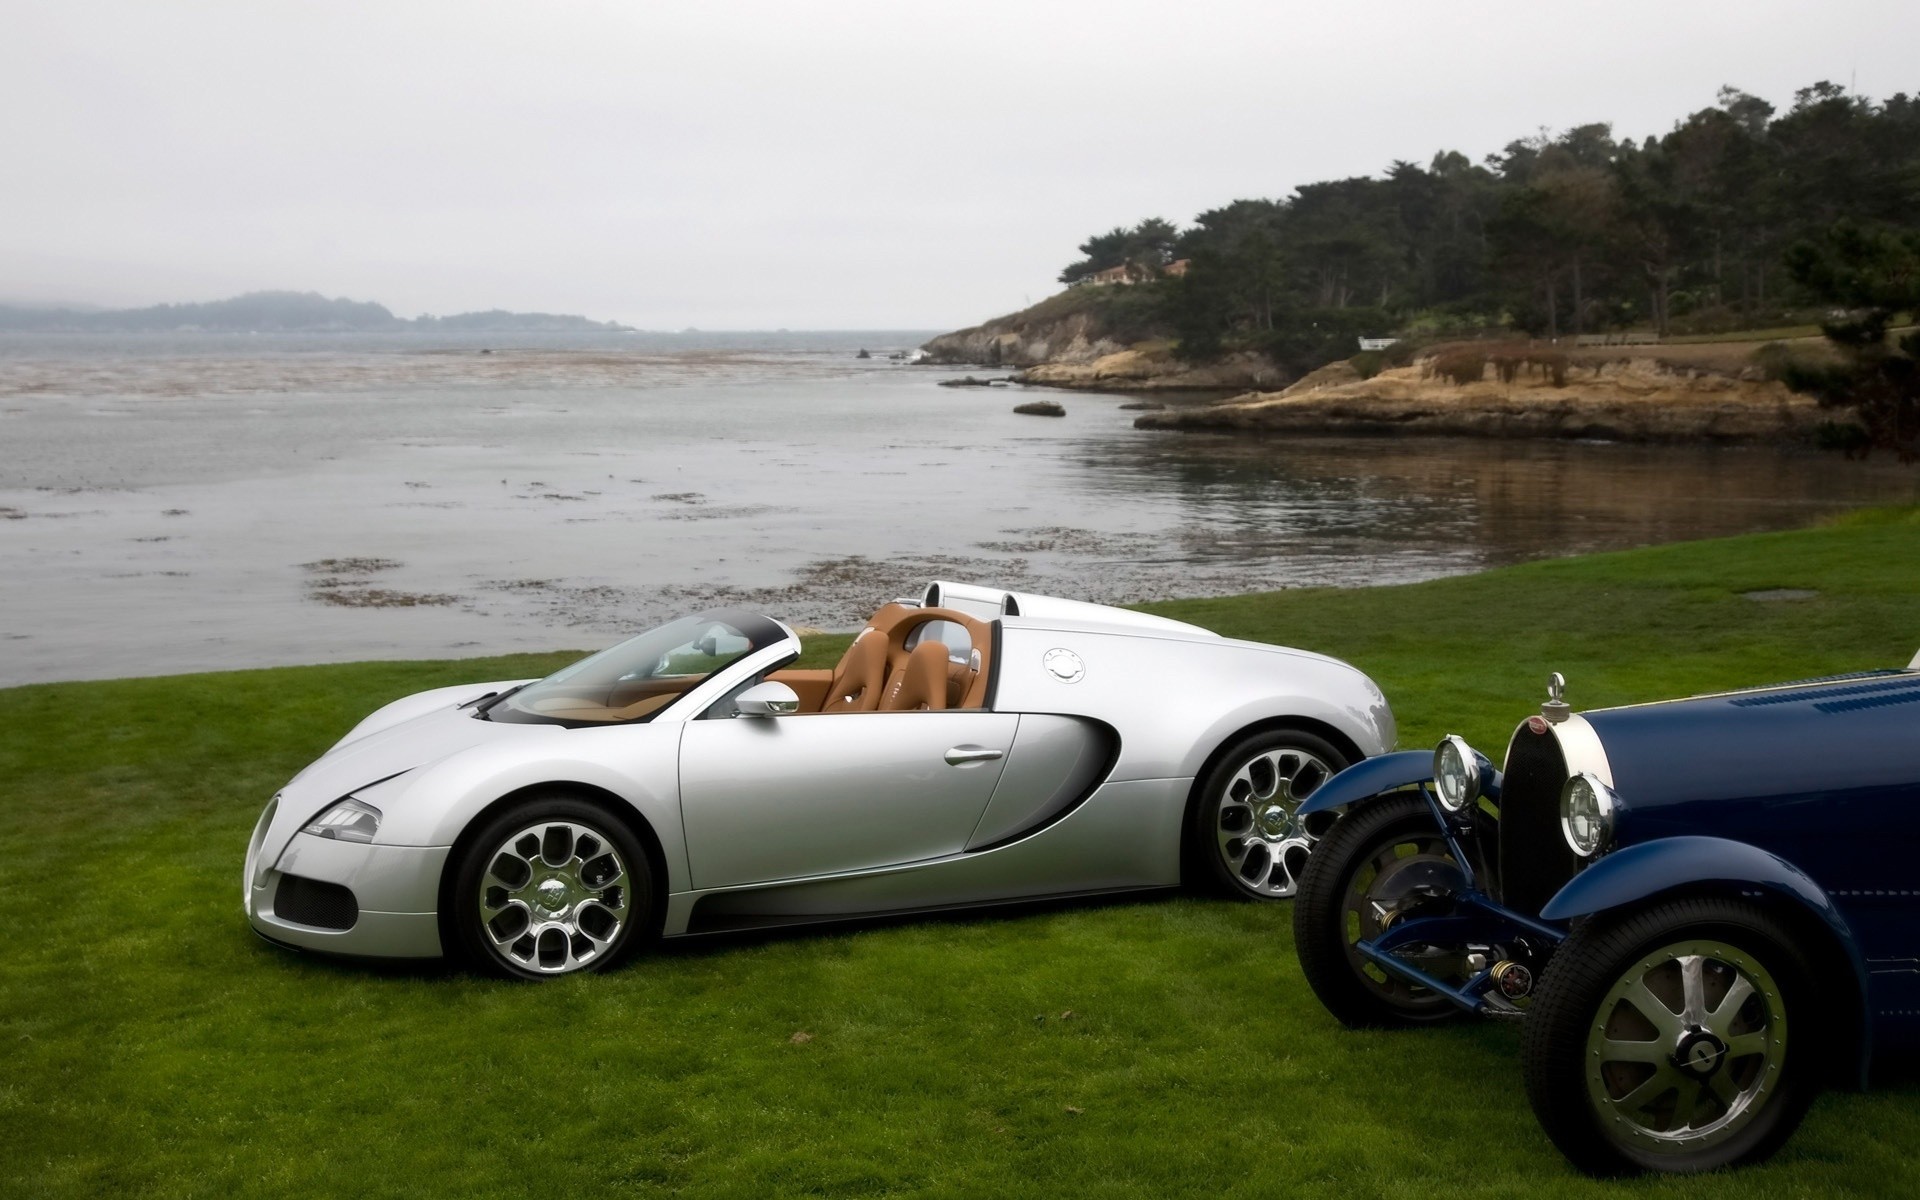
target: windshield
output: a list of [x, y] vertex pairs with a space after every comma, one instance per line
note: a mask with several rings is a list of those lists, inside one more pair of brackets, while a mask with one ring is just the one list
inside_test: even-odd
[[788, 639], [787, 631], [772, 619], [742, 610], [719, 610], [677, 620], [639, 635], [505, 695], [483, 711], [489, 720], [578, 726], [646, 721], [721, 669], [751, 653]]

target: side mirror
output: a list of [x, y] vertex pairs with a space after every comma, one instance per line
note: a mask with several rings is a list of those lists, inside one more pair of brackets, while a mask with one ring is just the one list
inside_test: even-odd
[[734, 701], [735, 714], [739, 716], [761, 716], [766, 717], [793, 714], [799, 710], [799, 697], [788, 685], [775, 681], [767, 681], [756, 685], [739, 694]]

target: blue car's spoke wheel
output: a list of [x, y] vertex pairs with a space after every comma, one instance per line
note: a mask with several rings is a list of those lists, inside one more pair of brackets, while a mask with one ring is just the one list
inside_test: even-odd
[[[1446, 915], [1463, 878], [1425, 801], [1416, 795], [1396, 794], [1362, 802], [1335, 822], [1307, 864], [1293, 914], [1296, 949], [1307, 982], [1326, 1008], [1344, 1024], [1355, 1028], [1400, 1027], [1448, 1019], [1460, 1013], [1450, 1000], [1382, 968], [1359, 951], [1359, 943], [1379, 936], [1398, 922], [1417, 917]], [[1411, 957], [1425, 973], [1453, 982], [1463, 981], [1467, 970], [1458, 946], [1411, 945], [1395, 952]]]
[[646, 919], [651, 902], [645, 857], [624, 825], [593, 805], [565, 797], [517, 807], [491, 822], [469, 841], [450, 896], [456, 934], [471, 959], [502, 974], [545, 979], [609, 965], [632, 940], [636, 926]]
[[1309, 855], [1329, 819], [1302, 818], [1297, 810], [1325, 780], [1348, 764], [1344, 755], [1322, 739], [1299, 731], [1279, 730], [1258, 734], [1240, 742], [1219, 759], [1202, 784], [1195, 813], [1194, 840], [1213, 880], [1229, 893], [1252, 899], [1284, 899], [1294, 895]]
[[1806, 1019], [1789, 1028], [1789, 1012], [1813, 978], [1787, 931], [1762, 909], [1723, 900], [1673, 901], [1627, 917], [1599, 918], [1582, 927], [1555, 953], [1527, 1019], [1524, 1049], [1529, 1097], [1547, 1132], [1576, 1165], [1600, 1175], [1640, 1169], [1696, 1171], [1756, 1160], [1773, 1152], [1797, 1124], [1814, 1091], [1804, 1042], [1817, 1035]]

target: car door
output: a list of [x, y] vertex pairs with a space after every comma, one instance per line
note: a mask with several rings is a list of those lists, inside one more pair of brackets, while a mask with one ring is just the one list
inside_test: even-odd
[[704, 889], [837, 873], [925, 860], [962, 851], [994, 791], [1018, 725], [1018, 716], [969, 710], [719, 718], [689, 721], [682, 734], [680, 760], [682, 814], [693, 886]]

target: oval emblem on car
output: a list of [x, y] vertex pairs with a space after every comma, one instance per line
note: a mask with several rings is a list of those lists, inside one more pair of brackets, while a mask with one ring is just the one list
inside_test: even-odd
[[1044, 653], [1042, 664], [1046, 671], [1061, 682], [1070, 684], [1078, 681], [1084, 676], [1085, 670], [1084, 665], [1080, 657], [1072, 651], [1064, 648], [1054, 648]]

